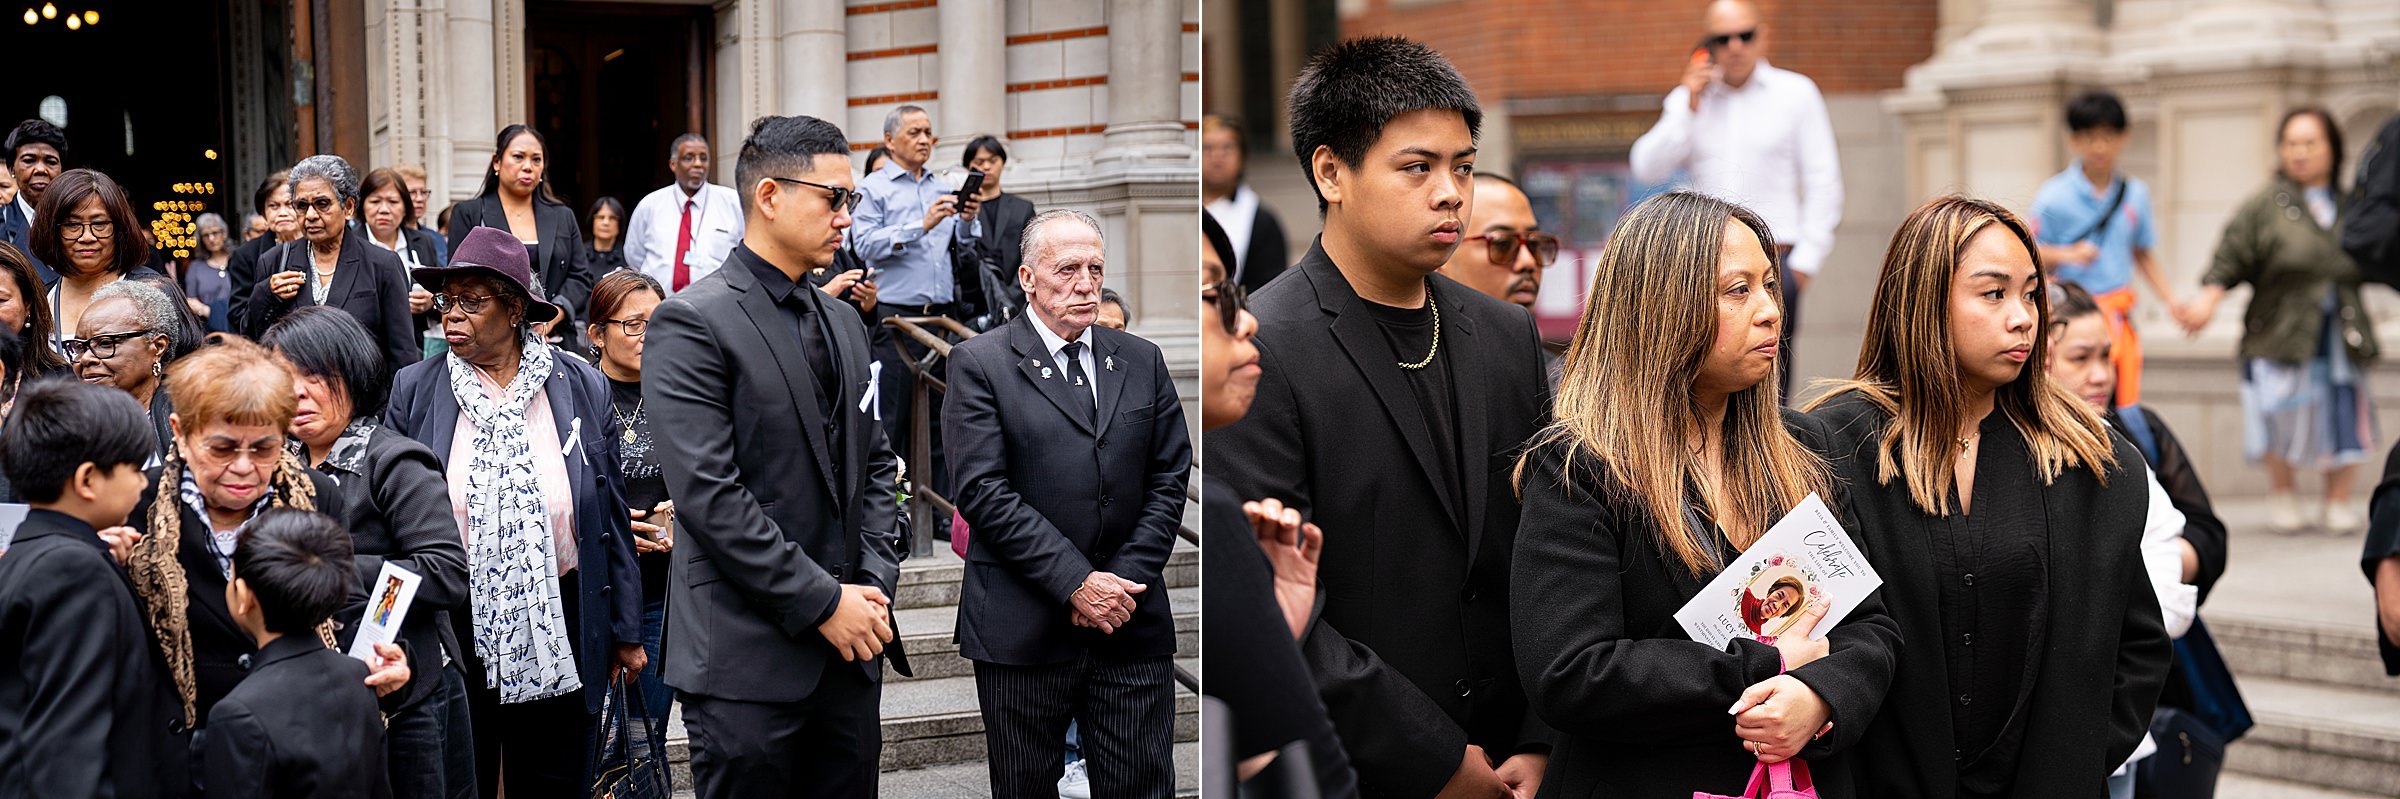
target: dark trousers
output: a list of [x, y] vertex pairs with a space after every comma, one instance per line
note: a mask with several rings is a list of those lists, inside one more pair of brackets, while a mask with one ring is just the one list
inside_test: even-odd
[[[1789, 265], [1780, 266], [1781, 275], [1782, 323], [1779, 339], [1778, 376], [1781, 401], [1788, 406], [1797, 405], [1796, 399], [1792, 393], [1795, 368], [1797, 363], [1793, 346], [1801, 317], [1802, 291]], [[1780, 265], [1783, 258], [1789, 258], [1790, 246], [1778, 246]]]
[[387, 718], [387, 766], [394, 799], [474, 799], [477, 790], [475, 762], [466, 680], [455, 663], [426, 678], [435, 680], [435, 686], [420, 702]]
[[[522, 703], [500, 703], [497, 689], [480, 683], [469, 686], [476, 782], [484, 799], [498, 798], [503, 778], [508, 798], [583, 796], [591, 786], [592, 736], [599, 719], [586, 707], [585, 688], [548, 698]], [[559, 586], [565, 630], [579, 630], [578, 569], [560, 577]], [[460, 630], [462, 649], [473, 649], [471, 614]], [[574, 654], [579, 664], [588, 654], [578, 651]], [[468, 671], [482, 674], [483, 668], [478, 664]]]
[[1172, 658], [1165, 656], [1118, 661], [1096, 659], [1085, 653], [1072, 663], [1049, 666], [1010, 666], [978, 661], [974, 665], [979, 702], [984, 722], [990, 782], [995, 799], [1027, 799], [1055, 797], [1064, 766], [1065, 736], [1070, 720], [1076, 721], [1094, 797], [1167, 799], [1173, 795], [1174, 683]]
[[[937, 394], [929, 398], [927, 426], [931, 445], [929, 462], [920, 463], [913, 448], [914, 435], [912, 395], [916, 380], [911, 366], [926, 350], [911, 336], [883, 324], [883, 320], [897, 316], [949, 316], [956, 319], [956, 304], [901, 306], [883, 302], [875, 309], [875, 326], [889, 331], [889, 342], [877, 349], [876, 358], [882, 364], [880, 406], [888, 438], [895, 453], [907, 461], [911, 479], [948, 497], [949, 477], [940, 439], [942, 397]], [[944, 362], [937, 360], [932, 368], [937, 377], [945, 373]]]
[[679, 694], [690, 747], [692, 779], [699, 799], [747, 799], [751, 797], [813, 797], [871, 799], [877, 795], [881, 747], [880, 684], [856, 663], [829, 662], [812, 694], [798, 702], [750, 702], [715, 698], [689, 693]]

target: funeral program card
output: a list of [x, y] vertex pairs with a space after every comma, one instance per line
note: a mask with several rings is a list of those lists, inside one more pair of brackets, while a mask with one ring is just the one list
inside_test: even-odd
[[1772, 643], [1777, 636], [1801, 631], [1812, 607], [1822, 608], [1822, 620], [1814, 624], [1812, 639], [1820, 639], [1883, 582], [1820, 496], [1812, 493], [1728, 566], [1674, 615], [1692, 640], [1722, 649], [1737, 636]]
[[395, 641], [422, 579], [421, 575], [385, 561], [376, 577], [358, 632], [347, 655], [374, 664], [376, 658], [374, 647], [377, 643], [389, 644]]

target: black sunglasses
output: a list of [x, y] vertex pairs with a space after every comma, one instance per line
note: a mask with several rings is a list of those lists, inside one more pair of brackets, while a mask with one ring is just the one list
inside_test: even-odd
[[1559, 239], [1555, 236], [1540, 232], [1521, 233], [1501, 231], [1466, 238], [1466, 241], [1483, 240], [1486, 245], [1488, 258], [1493, 264], [1508, 267], [1515, 265], [1520, 247], [1530, 248], [1534, 253], [1538, 266], [1546, 267], [1555, 262], [1559, 251]]
[[1734, 40], [1738, 39], [1745, 44], [1753, 43], [1758, 32], [1757, 27], [1740, 32], [1731, 34], [1714, 35], [1707, 37], [1703, 40], [1706, 46], [1711, 50], [1724, 48]]
[[1235, 332], [1240, 314], [1246, 310], [1246, 288], [1232, 281], [1223, 281], [1204, 288], [1203, 300], [1215, 310], [1223, 330], [1230, 334]]
[[796, 179], [770, 176], [769, 179], [827, 190], [831, 195], [830, 201], [834, 207], [846, 213], [853, 213], [863, 197], [862, 193], [855, 189], [816, 183]]

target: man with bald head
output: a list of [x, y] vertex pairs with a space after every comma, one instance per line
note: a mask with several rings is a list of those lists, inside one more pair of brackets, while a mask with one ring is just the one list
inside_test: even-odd
[[1791, 340], [1799, 325], [1801, 295], [1829, 253], [1842, 211], [1843, 192], [1835, 143], [1823, 98], [1814, 82], [1803, 75], [1774, 67], [1766, 61], [1770, 30], [1754, 5], [1743, 0], [1719, 0], [1706, 6], [1703, 37], [1690, 53], [1681, 84], [1667, 95], [1659, 122], [1633, 145], [1630, 161], [1636, 182], [1660, 183], [1680, 172], [1687, 186], [1745, 206], [1761, 215], [1776, 236], [1784, 310], [1781, 388], [1789, 396]]

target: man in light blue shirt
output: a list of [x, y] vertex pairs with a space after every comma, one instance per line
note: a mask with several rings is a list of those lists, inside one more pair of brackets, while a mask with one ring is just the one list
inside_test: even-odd
[[[935, 142], [928, 113], [919, 106], [902, 105], [889, 112], [882, 126], [890, 160], [858, 184], [863, 198], [853, 214], [853, 248], [865, 261], [876, 287], [875, 324], [893, 316], [960, 316], [955, 305], [957, 290], [949, 248], [955, 242], [971, 245], [983, 234], [975, 215], [980, 204], [970, 196], [962, 203], [953, 186], [925, 169]], [[911, 395], [914, 379], [910, 366], [918, 354], [897, 331], [878, 350], [881, 417], [894, 450], [904, 459], [914, 458]], [[917, 478], [941, 489], [947, 488], [947, 470], [937, 439], [930, 462], [912, 462]], [[931, 409], [930, 429], [939, 435], [939, 400]]]

